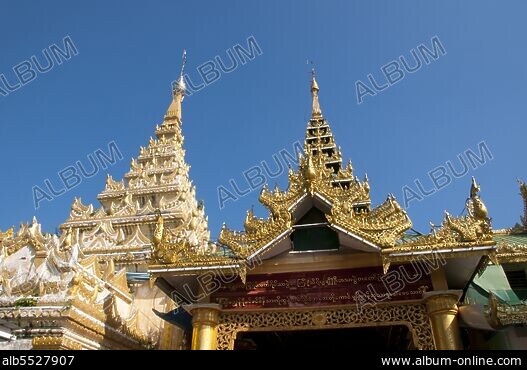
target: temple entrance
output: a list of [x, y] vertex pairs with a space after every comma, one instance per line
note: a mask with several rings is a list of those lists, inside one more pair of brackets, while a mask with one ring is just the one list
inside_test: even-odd
[[345, 351], [351, 348], [356, 349], [400, 350], [415, 349], [411, 334], [407, 327], [403, 325], [396, 325], [390, 326], [355, 328], [308, 330], [280, 331], [250, 332], [242, 332], [238, 333], [234, 346], [234, 350], [280, 350], [284, 349], [303, 350], [326, 350]]
[[[374, 345], [378, 348], [395, 348], [435, 349], [429, 318], [425, 305], [419, 303], [395, 304], [387, 305], [378, 305], [374, 307], [366, 307], [360, 312], [356, 311], [356, 306], [346, 307], [328, 307], [308, 310], [302, 309], [221, 312], [217, 333], [217, 349], [224, 350], [242, 346], [275, 346], [273, 336], [294, 346], [295, 342], [304, 343], [303, 348], [318, 348], [331, 344], [329, 348], [333, 348], [340, 343], [345, 343], [347, 349], [350, 344], [358, 348], [369, 348]], [[390, 347], [391, 342], [395, 344]]]

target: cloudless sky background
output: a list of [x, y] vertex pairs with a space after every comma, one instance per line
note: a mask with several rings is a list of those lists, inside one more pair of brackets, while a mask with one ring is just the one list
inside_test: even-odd
[[[461, 168], [456, 156], [469, 148], [478, 153], [478, 143], [485, 140], [495, 159], [421, 202], [411, 202], [408, 212], [418, 230], [428, 232], [428, 221], [441, 222], [445, 209], [458, 216], [469, 193], [471, 174], [482, 184], [482, 198], [487, 204], [495, 229], [516, 224], [523, 209], [515, 177], [527, 179], [525, 159], [527, 76], [526, 51], [527, 1], [274, 1], [145, 1], [35, 2], [26, 0], [1, 2], [0, 71], [10, 80], [16, 79], [11, 67], [35, 55], [44, 61], [41, 50], [69, 35], [80, 54], [0, 100], [1, 173], [0, 198], [0, 230], [37, 217], [50, 232], [67, 219], [74, 196], [98, 205], [96, 195], [105, 187], [105, 170], [51, 202], [43, 201], [38, 211], [33, 208], [32, 186], [43, 186], [46, 178], [59, 187], [58, 171], [79, 160], [88, 165], [87, 155], [115, 140], [125, 159], [107, 170], [115, 179], [121, 179], [142, 145], [146, 146], [171, 99], [170, 82], [178, 77], [182, 50], [188, 49], [187, 71], [192, 80], [201, 80], [196, 68], [217, 55], [228, 61], [226, 50], [254, 35], [264, 54], [184, 100], [183, 114], [186, 155], [199, 198], [204, 200], [213, 238], [217, 237], [222, 222], [240, 230], [247, 209], [258, 204], [258, 190], [234, 202], [228, 201], [220, 211], [217, 188], [233, 179], [242, 189], [247, 187], [243, 172], [264, 160], [272, 166], [272, 155], [303, 140], [310, 109], [308, 57], [316, 62], [322, 109], [346, 158], [352, 158], [356, 174], [369, 173], [373, 204], [379, 204], [392, 192], [403, 203], [402, 187], [420, 179], [426, 189], [432, 188], [427, 172], [449, 160]], [[374, 97], [366, 96], [362, 105], [356, 104], [355, 81], [366, 81], [369, 72], [382, 81], [381, 66], [403, 55], [409, 58], [411, 50], [421, 43], [431, 47], [430, 39], [437, 34], [448, 53]], [[277, 181], [282, 188], [288, 183], [285, 172]], [[263, 217], [267, 214], [259, 207], [256, 212]]]

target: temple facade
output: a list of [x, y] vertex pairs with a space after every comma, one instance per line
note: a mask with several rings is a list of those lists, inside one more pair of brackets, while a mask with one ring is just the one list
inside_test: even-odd
[[3, 348], [64, 349], [241, 349], [316, 348], [339, 345], [344, 348], [427, 349], [470, 349], [527, 348], [527, 276], [527, 184], [520, 182], [525, 211], [520, 223], [507, 230], [494, 230], [476, 179], [467, 185], [469, 197], [459, 197], [467, 212], [463, 217], [445, 213], [442, 225], [432, 225], [427, 235], [414, 231], [409, 216], [390, 193], [381, 205], [371, 204], [369, 178], [358, 179], [350, 162], [344, 164], [341, 150], [321, 109], [318, 85], [314, 71], [311, 79], [312, 111], [305, 134], [304, 149], [296, 169], [289, 169], [287, 190], [263, 188], [258, 200], [270, 213], [261, 219], [250, 209], [245, 216], [244, 231], [235, 231], [224, 225], [216, 243], [211, 242], [204, 206], [197, 201], [183, 147], [182, 106], [186, 89], [182, 71], [163, 122], [156, 127], [155, 135], [131, 162], [130, 170], [120, 182], [108, 175], [104, 190], [97, 196], [101, 206], [86, 205], [76, 197], [60, 235], [43, 234], [37, 220], [0, 234], [0, 323]]

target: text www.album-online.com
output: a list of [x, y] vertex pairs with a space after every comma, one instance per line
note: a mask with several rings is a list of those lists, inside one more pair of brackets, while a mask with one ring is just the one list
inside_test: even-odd
[[381, 357], [381, 364], [384, 366], [402, 366], [427, 366], [434, 365], [432, 366], [443, 365], [448, 366], [448, 365], [471, 366], [522, 366], [522, 358], [508, 357], [498, 358], [474, 356], [454, 358], [444, 357], [434, 357], [422, 356], [420, 357]]

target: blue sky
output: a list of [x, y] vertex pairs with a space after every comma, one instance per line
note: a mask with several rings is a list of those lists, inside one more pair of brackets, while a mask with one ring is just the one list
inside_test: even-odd
[[[272, 1], [235, 1], [75, 2], [64, 1], [46, 2], [19, 1], [2, 4], [0, 71], [10, 81], [17, 81], [12, 68], [35, 55], [43, 61], [42, 50], [69, 36], [80, 53], [6, 96], [0, 96], [0, 124], [2, 169], [0, 231], [36, 216], [50, 232], [67, 218], [74, 195], [96, 204], [96, 195], [103, 189], [106, 171], [119, 180], [129, 169], [129, 159], [138, 155], [139, 146], [146, 144], [170, 103], [170, 82], [178, 76], [182, 49], [188, 49], [187, 73], [194, 81], [200, 78], [197, 67], [218, 55], [227, 62], [227, 50], [253, 36], [264, 53], [184, 100], [185, 147], [199, 198], [204, 200], [213, 237], [217, 236], [222, 223], [240, 229], [247, 209], [258, 204], [258, 190], [219, 208], [217, 186], [229, 187], [231, 177], [241, 187], [245, 186], [243, 172], [264, 160], [272, 166], [272, 155], [283, 149], [291, 151], [294, 141], [303, 140], [310, 107], [308, 58], [316, 63], [322, 109], [346, 158], [351, 158], [358, 176], [369, 174], [373, 204], [379, 204], [392, 192], [403, 203], [403, 187], [419, 179], [426, 189], [432, 188], [427, 172], [449, 161], [460, 168], [457, 156], [469, 149], [478, 153], [478, 143], [484, 141], [495, 158], [423, 200], [411, 202], [408, 212], [417, 230], [428, 231], [428, 222], [440, 223], [445, 209], [456, 215], [462, 211], [473, 174], [482, 185], [482, 195], [496, 228], [512, 226], [523, 212], [516, 177], [527, 179], [522, 151], [526, 136], [527, 54], [525, 46], [527, 3], [523, 1]], [[115, 140], [125, 159], [50, 202], [44, 200], [35, 211], [32, 190], [35, 185], [44, 187], [44, 179], [60, 184], [57, 172], [79, 160], [87, 164], [87, 155], [111, 142]], [[447, 53], [385, 90], [357, 104], [355, 81], [366, 81], [369, 73], [382, 82], [381, 67], [402, 55], [410, 59], [412, 50], [421, 44], [431, 47], [431, 37], [438, 36]], [[287, 183], [285, 174], [277, 180], [282, 187]], [[262, 209], [255, 208], [260, 216], [266, 216]]]

